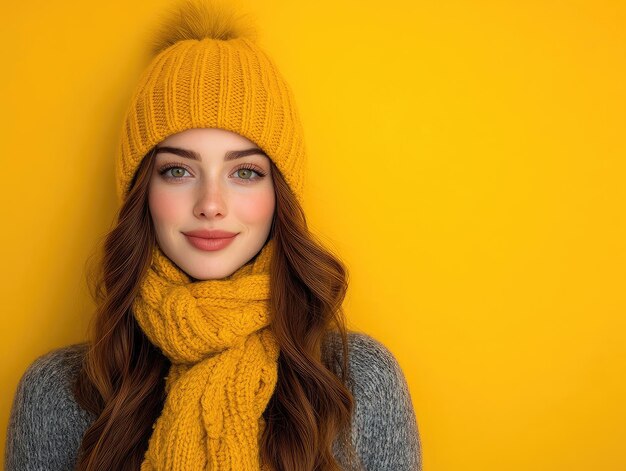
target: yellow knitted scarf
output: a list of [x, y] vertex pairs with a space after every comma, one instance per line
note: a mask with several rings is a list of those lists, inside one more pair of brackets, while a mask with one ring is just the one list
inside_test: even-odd
[[144, 333], [172, 362], [165, 385], [167, 395], [162, 413], [155, 422], [141, 470], [186, 470], [261, 470], [259, 441], [265, 425], [262, 414], [275, 388], [279, 348], [269, 328], [270, 319], [268, 305], [270, 290], [269, 266], [273, 250], [273, 239], [270, 239], [255, 258], [224, 279], [191, 281], [190, 277], [176, 265], [155, 245], [151, 266], [133, 303], [133, 313]]

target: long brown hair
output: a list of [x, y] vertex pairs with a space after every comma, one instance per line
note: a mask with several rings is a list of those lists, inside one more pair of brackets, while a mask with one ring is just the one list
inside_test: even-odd
[[[354, 408], [354, 400], [349, 388], [347, 328], [342, 307], [348, 284], [347, 268], [309, 232], [303, 210], [277, 167], [271, 161], [271, 174], [276, 197], [276, 208], [269, 237], [275, 237], [276, 249], [271, 264], [271, 308], [274, 316], [271, 326], [280, 347], [277, 385], [264, 413], [266, 424], [261, 443], [261, 460], [275, 470], [298, 471], [360, 469], [351, 436], [351, 419]], [[88, 471], [139, 470], [152, 432], [152, 426], [162, 411], [165, 399], [164, 380], [171, 362], [149, 340], [136, 323], [131, 308], [139, 284], [151, 261], [151, 251], [156, 238], [147, 200], [149, 183], [153, 170], [156, 145], [144, 157], [137, 171], [128, 197], [117, 213], [117, 224], [105, 235], [103, 245], [87, 275], [87, 281], [96, 304], [96, 310], [89, 327], [89, 348], [73, 389], [78, 404], [96, 417], [82, 437], [76, 469]], [[338, 464], [333, 455], [333, 443], [336, 438], [347, 462]], [[340, 348], [327, 348], [331, 343], [329, 333], [340, 340]]]

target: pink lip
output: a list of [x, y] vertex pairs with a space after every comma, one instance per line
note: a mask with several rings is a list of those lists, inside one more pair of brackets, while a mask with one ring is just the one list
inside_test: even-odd
[[221, 230], [194, 230], [192, 231], [183, 232], [184, 235], [208, 239], [216, 239], [229, 238], [234, 237], [237, 233]]
[[235, 238], [237, 233], [230, 237], [216, 238], [206, 238], [193, 236], [186, 233], [185, 235], [187, 239], [192, 245], [198, 249], [205, 251], [216, 251], [224, 248], [228, 246]]

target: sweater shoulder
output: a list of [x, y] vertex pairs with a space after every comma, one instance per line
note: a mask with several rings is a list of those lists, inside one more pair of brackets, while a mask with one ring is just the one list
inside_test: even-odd
[[[347, 331], [349, 380], [352, 387], [367, 390], [385, 388], [391, 384], [395, 386], [394, 391], [398, 391], [408, 387], [401, 367], [397, 359], [388, 347], [379, 340], [366, 333], [355, 331]], [[332, 331], [327, 336], [326, 352], [333, 355], [334, 365], [338, 368], [343, 356], [341, 338], [338, 332]]]
[[[393, 469], [399, 471], [421, 471], [421, 444], [415, 412], [405, 375], [397, 359], [390, 349], [379, 340], [369, 334], [353, 331], [348, 331], [348, 386], [354, 397], [354, 410], [352, 424], [353, 443], [365, 469]], [[328, 344], [335, 356], [335, 364], [342, 360], [341, 337], [337, 332], [329, 335]]]
[[53, 349], [39, 356], [28, 366], [23, 375], [20, 382], [27, 385], [38, 385], [42, 384], [53, 385], [67, 384], [73, 380], [81, 367], [83, 359], [87, 349], [87, 343], [77, 343]]
[[72, 385], [82, 365], [82, 361], [87, 348], [87, 343], [78, 343], [51, 350], [37, 357], [26, 369], [17, 385], [11, 409], [7, 433], [5, 456], [5, 470], [52, 469], [72, 469], [83, 434], [93, 417], [76, 403], [72, 391]]

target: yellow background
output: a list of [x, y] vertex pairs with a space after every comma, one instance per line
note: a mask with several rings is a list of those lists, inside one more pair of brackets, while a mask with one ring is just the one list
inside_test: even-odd
[[[371, 333], [395, 354], [406, 375], [418, 419], [425, 471], [515, 470], [626, 470], [626, 333], [625, 114], [626, 7], [623, 1], [488, 1], [252, 0], [243, 3], [258, 19], [261, 40], [293, 87], [307, 134], [309, 156], [305, 209], [312, 229], [344, 258], [350, 270], [351, 286], [346, 306], [351, 328]], [[111, 224], [115, 208], [113, 155], [125, 106], [145, 62], [149, 32], [168, 0], [87, 2], [15, 2], [3, 5], [1, 94], [2, 176], [2, 365], [0, 416], [3, 449], [9, 411], [17, 381], [34, 358], [52, 349], [83, 340], [92, 305], [83, 278], [84, 263]]]

